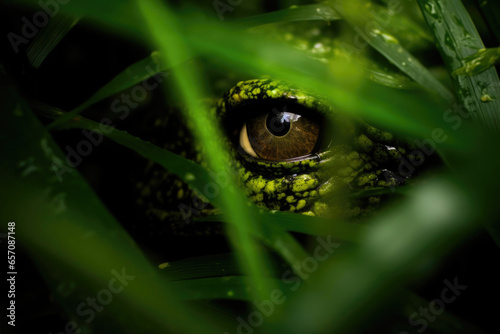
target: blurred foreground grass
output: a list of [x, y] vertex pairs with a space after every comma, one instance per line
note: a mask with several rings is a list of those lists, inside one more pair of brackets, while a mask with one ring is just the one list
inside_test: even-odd
[[[56, 120], [44, 126], [36, 116], [7, 63], [1, 64], [1, 140], [2, 230], [8, 221], [16, 221], [17, 245], [28, 253], [68, 318], [84, 333], [115, 331], [127, 332], [220, 333], [228, 332], [313, 333], [373, 332], [381, 328], [394, 333], [422, 331], [424, 318], [429, 331], [449, 333], [481, 331], [484, 324], [470, 321], [477, 318], [473, 305], [464, 312], [472, 315], [456, 317], [447, 311], [433, 320], [421, 316], [411, 318], [423, 301], [409, 290], [434, 274], [445, 260], [484, 231], [500, 246], [497, 196], [498, 140], [500, 86], [495, 67], [485, 60], [470, 57], [485, 47], [471, 17], [471, 7], [477, 22], [481, 8], [467, 2], [469, 11], [457, 0], [401, 1], [335, 1], [287, 9], [291, 2], [284, 1], [265, 15], [265, 4], [238, 2], [227, 7], [222, 23], [213, 4], [192, 3], [175, 6], [157, 0], [117, 1], [72, 1], [58, 7], [61, 13], [84, 18], [89, 25], [110, 31], [119, 38], [158, 51], [109, 78], [104, 76], [95, 81], [107, 83], [86, 101], [74, 101], [68, 113], [50, 107], [44, 112]], [[188, 61], [199, 58], [206, 60], [221, 74], [235, 70], [251, 78], [267, 75], [299, 84], [326, 97], [340, 112], [353, 114], [391, 131], [420, 138], [434, 147], [447, 166], [427, 176], [424, 181], [406, 192], [404, 200], [373, 218], [363, 227], [289, 214], [269, 215], [247, 206], [244, 196], [234, 183], [213, 200], [223, 213], [234, 254], [219, 254], [172, 263], [163, 271], [153, 265], [76, 170], [66, 172], [62, 183], [54, 171], [66, 159], [51, 135], [64, 128], [94, 129], [93, 121], [74, 117], [90, 106], [155, 74], [145, 68], [170, 71], [165, 89], [187, 105], [185, 118], [194, 125], [196, 138], [209, 153], [208, 169], [216, 174], [227, 166], [228, 155], [220, 145], [220, 127], [201, 101], [215, 93], [202, 66], [184, 66]], [[274, 22], [318, 20], [340, 21], [346, 41], [355, 38], [366, 46], [360, 49], [343, 47], [330, 59], [314, 59], [304, 52], [251, 33], [243, 28]], [[123, 146], [157, 162], [198, 190], [209, 181], [208, 170], [122, 131], [101, 127], [101, 133]], [[105, 298], [99, 294], [119, 272], [130, 279], [102, 311], [79, 307], [89, 297]], [[485, 14], [484, 34], [497, 45], [496, 17]], [[489, 254], [474, 254], [478, 259], [494, 267], [498, 264], [498, 249]], [[314, 251], [316, 245], [330, 244], [328, 260], [317, 261]], [[312, 249], [300, 244], [291, 231], [312, 235]], [[362, 67], [358, 64], [373, 64], [377, 56], [389, 61], [395, 68]], [[469, 62], [481, 62], [481, 73], [459, 72]], [[298, 269], [312, 258], [320, 264], [309, 274]], [[382, 13], [392, 13], [388, 24], [380, 24]], [[247, 304], [226, 304], [219, 300], [241, 300]], [[42, 49], [37, 64], [53, 50]], [[273, 251], [290, 266], [279, 266]], [[85, 82], [90, 91], [96, 91], [100, 86]], [[424, 57], [440, 53], [442, 61]], [[498, 296], [498, 288], [491, 285], [492, 295]], [[36, 1], [21, 1], [36, 7]], [[41, 324], [45, 316], [34, 317]], [[4, 1], [9, 7], [18, 2]]]

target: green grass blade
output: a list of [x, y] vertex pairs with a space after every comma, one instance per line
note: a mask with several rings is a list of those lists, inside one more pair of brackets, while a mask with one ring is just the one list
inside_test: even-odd
[[[438, 48], [449, 72], [452, 73], [467, 64], [468, 58], [484, 48], [484, 45], [477, 31], [471, 18], [460, 0], [446, 0], [442, 1], [428, 0], [420, 0], [419, 4], [423, 14], [434, 34]], [[490, 68], [476, 75], [460, 74], [452, 77], [454, 81], [454, 85], [462, 104], [472, 117], [486, 128], [498, 132], [500, 128], [500, 81], [495, 67]], [[497, 223], [486, 223], [486, 228], [496, 243], [500, 246], [500, 230]]]
[[81, 18], [70, 16], [58, 15], [53, 18], [35, 38], [32, 43], [28, 46], [27, 53], [27, 57], [30, 64], [35, 68], [39, 68], [45, 59], [64, 37], [78, 22]]
[[491, 0], [476, 0], [476, 2], [490, 29], [495, 36], [498, 43], [500, 43], [500, 8], [497, 1]]
[[[439, 254], [445, 254], [447, 250], [474, 229], [470, 221], [475, 215], [466, 193], [449, 181], [435, 180], [419, 188], [408, 202], [383, 215], [379, 216], [369, 224], [374, 228], [361, 238], [359, 246], [340, 254], [333, 253], [330, 260], [322, 266], [304, 289], [297, 292], [296, 298], [287, 305], [281, 316], [287, 315], [281, 323], [287, 333], [316, 333], [353, 332], [368, 313], [372, 316], [380, 310], [382, 305], [391, 301], [390, 297], [398, 291], [397, 287], [410, 278], [415, 279], [414, 264], [433, 259]], [[268, 332], [273, 332], [273, 328], [270, 324]], [[448, 237], [453, 229], [453, 238]]]
[[266, 244], [267, 244], [279, 254], [292, 266], [294, 272], [300, 277], [304, 276], [300, 270], [302, 261], [310, 255], [308, 254], [294, 237], [279, 227], [275, 226], [272, 221], [268, 221], [268, 223], [262, 225], [264, 233], [262, 234], [262, 238]]
[[[98, 123], [80, 116], [76, 119], [66, 122], [61, 125], [60, 129], [83, 129], [90, 130], [105, 136], [122, 145], [140, 154], [144, 157], [159, 164], [172, 173], [176, 175], [200, 193], [203, 193], [205, 185], [213, 180], [208, 171], [198, 164], [190, 160], [141, 139], [111, 126]], [[43, 112], [44, 116], [51, 117], [68, 114], [61, 111], [57, 112], [55, 107], [36, 105], [44, 108]], [[222, 205], [220, 197], [215, 195], [214, 204], [218, 205]], [[60, 119], [65, 116], [59, 116]]]
[[382, 85], [392, 88], [403, 89], [415, 89], [418, 85], [408, 77], [399, 73], [391, 72], [382, 69], [377, 67], [373, 67], [368, 69], [368, 74], [370, 79], [376, 83]]
[[[330, 235], [337, 239], [347, 241], [356, 242], [364, 227], [340, 221], [333, 221], [330, 219], [309, 216], [283, 212], [276, 212], [274, 213], [263, 213], [261, 219], [268, 224], [273, 224], [285, 230], [295, 232], [318, 236], [325, 236]], [[229, 219], [224, 215], [215, 215], [198, 219], [198, 221], [222, 221], [229, 222]]]
[[166, 275], [168, 280], [182, 280], [220, 276], [237, 275], [241, 275], [241, 269], [236, 261], [236, 257], [234, 253], [227, 253], [225, 254], [216, 254], [184, 259], [160, 264], [159, 267]]
[[[428, 29], [425, 29], [425, 22], [421, 22], [414, 19], [407, 15], [402, 15], [399, 13], [393, 16], [387, 26], [388, 31], [398, 39], [408, 50], [415, 49], [420, 49], [432, 45], [433, 38]], [[378, 6], [373, 2], [373, 6], [379, 13], [384, 10], [388, 10], [392, 5], [392, 4], [387, 7]], [[408, 2], [401, 5], [407, 7], [408, 6]], [[406, 11], [403, 7], [403, 13]]]
[[[107, 210], [80, 175], [73, 169], [61, 183], [52, 166], [64, 162], [64, 156], [50, 135], [8, 82], [0, 66], [0, 106], [3, 111], [0, 115], [0, 149], [3, 155], [0, 165], [0, 182], [6, 191], [2, 192], [0, 213], [2, 221], [11, 221], [14, 216], [17, 223], [16, 238], [19, 247], [25, 247], [42, 273], [46, 277], [55, 297], [62, 303], [72, 318], [77, 318], [82, 326], [87, 318], [77, 314], [77, 306], [88, 297], [96, 295], [96, 288], [106, 288], [113, 277], [112, 269], [134, 276], [114, 298], [114, 302], [106, 306], [106, 314], [117, 319], [125, 312], [135, 312], [144, 323], [149, 323], [162, 331], [180, 329], [189, 333], [196, 333], [207, 330], [213, 333], [220, 333], [221, 329], [202, 314], [179, 303], [176, 294], [159, 275], [159, 270], [151, 266], [137, 246]], [[71, 295], [66, 294], [62, 288], [67, 282], [74, 282], [76, 288]], [[195, 311], [203, 320], [196, 324], [187, 319]], [[140, 331], [141, 323], [130, 322], [129, 326]], [[12, 142], [23, 147], [20, 151]], [[168, 321], [164, 314], [169, 314]]]
[[[249, 301], [254, 301], [255, 292], [249, 287], [253, 286], [251, 277], [245, 276], [225, 276], [223, 277], [218, 277], [204, 278], [171, 282], [172, 286], [177, 289], [183, 291], [182, 296], [183, 300], [225, 299]], [[268, 283], [269, 286], [273, 286], [280, 291], [286, 291], [286, 286], [281, 279], [273, 278], [264, 278]], [[266, 299], [270, 298], [268, 293]]]
[[[262, 75], [269, 75], [290, 82], [300, 82], [318, 95], [326, 97], [341, 112], [350, 113], [363, 117], [368, 121], [381, 125], [387, 129], [412, 135], [425, 136], [436, 126], [432, 123], [441, 121], [440, 108], [429, 96], [386, 88], [370, 82], [363, 78], [362, 70], [358, 67], [342, 61], [332, 61], [329, 65], [309, 58], [306, 54], [294, 49], [287, 45], [268, 40], [263, 36], [257, 36], [225, 28], [221, 25], [206, 21], [201, 17], [197, 17], [192, 30], [187, 37], [191, 45], [201, 53], [209, 55], [219, 60], [217, 64], [226, 69], [237, 68], [246, 73], [252, 78]], [[214, 34], [203, 34], [204, 31], [212, 31]]]
[[[213, 116], [209, 114], [209, 110], [200, 103], [205, 96], [201, 88], [201, 78], [192, 68], [185, 66], [178, 66], [173, 69], [173, 78], [179, 92], [187, 106], [187, 117], [189, 121], [193, 122], [197, 139], [206, 151], [208, 163], [214, 173], [224, 172], [229, 164], [229, 157], [220, 147], [221, 132]], [[252, 222], [255, 216], [246, 204], [246, 200], [242, 192], [235, 186], [236, 182], [230, 182], [222, 194], [222, 210], [228, 214], [235, 223], [235, 228], [229, 228], [232, 242], [240, 257], [240, 262], [243, 266], [245, 271], [251, 276], [255, 292], [263, 293], [271, 289], [263, 278], [269, 270], [265, 260], [259, 252], [251, 236], [250, 230], [259, 228]], [[190, 53], [185, 44], [182, 37], [179, 33], [181, 30], [176, 18], [166, 6], [157, 1], [137, 1], [137, 5], [146, 25], [153, 43], [158, 46], [164, 65], [178, 64], [188, 58]]]
[[[300, 270], [302, 261], [309, 256], [309, 255], [295, 238], [286, 232], [279, 220], [274, 215], [264, 214], [261, 213], [258, 217], [257, 224], [259, 224], [260, 228], [250, 232], [278, 254], [292, 267], [294, 272], [300, 277], [304, 277]], [[199, 221], [225, 221], [226, 223], [233, 224], [233, 221], [224, 215], [218, 215], [214, 216], [210, 216], [203, 219], [199, 219]], [[291, 221], [298, 221], [297, 225], [300, 225], [301, 219], [306, 219], [305, 217], [294, 215]], [[322, 228], [331, 230], [328, 226], [328, 222], [325, 218]], [[336, 233], [333, 238], [338, 238]], [[325, 232], [325, 234], [330, 236], [332, 235]]]
[[150, 56], [131, 65], [113, 78], [112, 80], [102, 87], [87, 100], [76, 108], [67, 113], [65, 113], [48, 125], [48, 129], [53, 129], [70, 120], [92, 105], [112, 95], [131, 87], [160, 72], [159, 56], [157, 52], [153, 52]]
[[[333, 63], [329, 65], [310, 59], [307, 54], [299, 52], [287, 45], [268, 40], [263, 36], [252, 35], [226, 24], [222, 25], [192, 13], [189, 17], [179, 16], [185, 26], [186, 40], [196, 54], [204, 54], [220, 61], [221, 68], [226, 67], [230, 69], [238, 68], [254, 77], [261, 75], [269, 75], [292, 82], [301, 82], [305, 86], [328, 98], [338, 107], [339, 111], [357, 114], [376, 124], [382, 125], [386, 128], [398, 132], [421, 136], [426, 136], [434, 126], [429, 124], [429, 116], [438, 117], [435, 104], [426, 98], [392, 90], [390, 94], [376, 84], [370, 85], [361, 80], [362, 71], [351, 64]], [[137, 12], [126, 6], [124, 1], [109, 1], [109, 6], [116, 2], [115, 8], [108, 8], [108, 3], [87, 2], [88, 6], [83, 6], [78, 2], [70, 3], [60, 9], [72, 15], [85, 15], [112, 28], [131, 34], [132, 39], [137, 33], [137, 29], [144, 29], [137, 17]], [[186, 54], [177, 61], [181, 63], [190, 57]], [[408, 115], [402, 115], [399, 110], [404, 110]], [[168, 68], [169, 65], [162, 64], [160, 68]], [[27, 4], [33, 1], [24, 0]], [[347, 74], [351, 77], [346, 81]], [[205, 32], [212, 31], [211, 35]], [[358, 94], [364, 96], [360, 99]], [[103, 15], [108, 11], [109, 15]]]
[[[460, 0], [445, 0], [441, 1], [429, 0], [419, 0], [419, 4], [425, 18], [434, 34], [437, 45], [443, 59], [450, 73], [464, 66], [468, 57], [483, 49], [484, 45], [470, 17]], [[475, 76], [459, 75], [453, 78], [456, 90], [463, 106], [468, 110], [471, 115], [487, 128], [500, 131], [500, 83], [496, 69], [493, 67]]]
[[304, 21], [309, 20], [317, 20], [330, 21], [342, 19], [330, 6], [322, 4], [314, 4], [312, 5], [297, 6], [286, 9], [275, 11], [272, 12], [244, 18], [233, 21], [231, 22], [243, 28], [273, 23], [282, 22]]
[[416, 58], [400, 43], [398, 39], [394, 36], [382, 25], [378, 23], [372, 11], [367, 10], [372, 7], [370, 0], [348, 1], [343, 1], [333, 2], [333, 7], [337, 10], [363, 39], [390, 61], [402, 71], [428, 91], [436, 94], [445, 101], [449, 103], [453, 101], [454, 97], [448, 89], [434, 77], [420, 61]]

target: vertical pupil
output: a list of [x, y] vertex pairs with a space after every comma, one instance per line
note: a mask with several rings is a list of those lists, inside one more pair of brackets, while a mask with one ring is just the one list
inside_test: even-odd
[[268, 130], [272, 135], [277, 136], [284, 136], [289, 132], [291, 123], [290, 122], [290, 114], [287, 112], [277, 112], [279, 113], [273, 112], [269, 113], [266, 122], [266, 126]]

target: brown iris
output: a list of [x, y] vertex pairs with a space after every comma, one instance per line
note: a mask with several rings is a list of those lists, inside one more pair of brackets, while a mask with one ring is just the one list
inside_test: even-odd
[[286, 108], [281, 112], [275, 109], [269, 113], [262, 113], [250, 119], [244, 124], [240, 134], [240, 145], [248, 154], [254, 157], [274, 161], [287, 160], [307, 155], [311, 153], [315, 147], [318, 141], [320, 130], [319, 124], [314, 120], [295, 113], [286, 112]]

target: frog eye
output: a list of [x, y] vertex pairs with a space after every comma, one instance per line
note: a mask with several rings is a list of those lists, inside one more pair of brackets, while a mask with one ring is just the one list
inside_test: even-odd
[[320, 136], [320, 124], [314, 117], [297, 113], [288, 112], [285, 105], [281, 111], [277, 108], [273, 108], [272, 112], [262, 112], [254, 116], [248, 118], [241, 128], [239, 136], [239, 143], [242, 149], [248, 154], [253, 157], [271, 161], [282, 161], [306, 156], [312, 153], [317, 146]]

